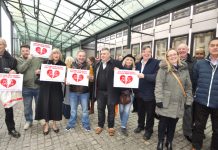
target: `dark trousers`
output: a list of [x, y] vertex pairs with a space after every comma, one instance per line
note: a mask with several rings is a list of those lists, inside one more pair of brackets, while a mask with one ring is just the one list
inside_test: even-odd
[[5, 120], [7, 127], [7, 128], [9, 132], [13, 130], [15, 130], [15, 125], [13, 113], [13, 107], [9, 108], [5, 108]]
[[186, 136], [192, 137], [193, 123], [193, 119], [192, 115], [193, 116], [192, 110], [193, 108], [191, 107], [187, 107], [189, 108], [185, 108], [184, 112], [183, 121], [182, 128], [183, 126], [183, 135]]
[[202, 105], [196, 102], [194, 110], [195, 110], [194, 115], [195, 121], [193, 133], [192, 142], [193, 146], [198, 150], [199, 149], [201, 149], [203, 143], [204, 131], [209, 115], [210, 113], [211, 117], [212, 128], [213, 134], [212, 132], [211, 148], [209, 149], [214, 150], [218, 150], [218, 109], [216, 109], [210, 108], [204, 105]]
[[133, 105], [133, 110], [137, 112], [138, 108], [137, 110], [137, 100], [134, 96]]
[[[163, 141], [165, 136], [165, 134], [167, 135], [167, 136], [166, 141], [171, 143], [173, 140], [175, 131], [176, 125], [178, 121], [178, 118], [173, 118], [162, 116], [160, 114], [158, 129], [158, 139], [159, 141]], [[166, 131], [168, 133], [166, 134]]]
[[[145, 128], [145, 131], [148, 132], [152, 133], [153, 131], [154, 122], [155, 110], [155, 102], [154, 100], [150, 101], [145, 101], [141, 98], [137, 98], [138, 110], [138, 127], [143, 128]], [[146, 115], [146, 127], [145, 124], [145, 113]]]
[[113, 128], [114, 126], [115, 110], [115, 103], [114, 105], [111, 101], [113, 100], [109, 100], [108, 97], [107, 92], [105, 91], [98, 91], [97, 107], [98, 111], [98, 126], [102, 128], [104, 127], [105, 119], [105, 110], [107, 105], [108, 113], [108, 128]]

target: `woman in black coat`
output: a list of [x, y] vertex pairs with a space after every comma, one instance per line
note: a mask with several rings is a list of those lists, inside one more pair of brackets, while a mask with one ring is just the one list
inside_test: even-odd
[[[52, 128], [54, 132], [58, 133], [59, 131], [58, 127], [57, 129], [56, 121], [58, 121], [62, 120], [62, 110], [63, 94], [61, 82], [56, 82], [40, 81], [40, 89], [38, 103], [36, 113], [36, 120], [39, 120], [44, 119], [46, 123], [45, 124], [43, 128], [43, 134], [46, 135], [49, 133], [49, 121], [53, 119], [53, 123]], [[53, 49], [52, 53], [49, 60], [45, 62], [47, 63], [46, 64], [58, 65], [65, 66], [65, 63], [61, 61], [62, 54], [61, 53], [59, 49]]]

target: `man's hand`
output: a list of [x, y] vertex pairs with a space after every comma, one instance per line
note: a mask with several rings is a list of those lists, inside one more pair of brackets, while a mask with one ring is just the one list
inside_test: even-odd
[[144, 74], [143, 73], [139, 73], [138, 76], [138, 78], [144, 78]]
[[15, 70], [11, 70], [10, 72], [9, 70], [9, 74], [16, 74], [16, 71]]

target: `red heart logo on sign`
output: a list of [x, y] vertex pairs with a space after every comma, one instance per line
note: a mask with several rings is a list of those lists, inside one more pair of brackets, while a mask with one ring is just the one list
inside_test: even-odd
[[35, 50], [38, 54], [42, 55], [46, 53], [47, 53], [47, 49], [46, 48], [42, 48], [42, 50], [40, 47], [36, 47]]
[[55, 78], [59, 76], [60, 74], [61, 73], [57, 70], [55, 70], [53, 74], [53, 71], [54, 70], [49, 69], [48, 71], [47, 69], [47, 75], [51, 78]]
[[120, 81], [125, 84], [128, 84], [132, 82], [133, 81], [133, 77], [132, 76], [128, 76], [126, 77], [125, 75], [121, 75], [120, 77]]
[[1, 84], [2, 85], [7, 88], [14, 86], [16, 84], [16, 80], [15, 79], [11, 79], [10, 82], [11, 83], [8, 83], [8, 79], [3, 78], [3, 80], [2, 78], [0, 82]]
[[72, 78], [77, 82], [79, 82], [83, 80], [84, 78], [85, 77], [81, 74], [77, 75], [79, 74], [72, 74]]

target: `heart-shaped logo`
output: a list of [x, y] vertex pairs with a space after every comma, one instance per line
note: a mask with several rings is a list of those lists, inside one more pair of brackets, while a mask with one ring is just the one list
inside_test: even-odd
[[126, 77], [125, 75], [121, 75], [120, 77], [120, 81], [125, 84], [128, 84], [132, 82], [133, 81], [133, 77], [132, 76], [128, 76]]
[[56, 69], [53, 73], [53, 70], [49, 69], [48, 71], [47, 69], [47, 75], [51, 78], [55, 78], [59, 76], [60, 74], [61, 73], [57, 70]]
[[[16, 80], [14, 79], [7, 79], [3, 78], [2, 80], [1, 78], [0, 84], [7, 88], [14, 86], [16, 84]], [[9, 82], [8, 83], [8, 81], [9, 81]]]
[[35, 50], [38, 54], [42, 55], [46, 53], [47, 53], [47, 49], [46, 48], [36, 47]]
[[77, 82], [79, 82], [83, 80], [84, 78], [85, 77], [81, 74], [77, 75], [79, 74], [72, 74], [72, 78]]

